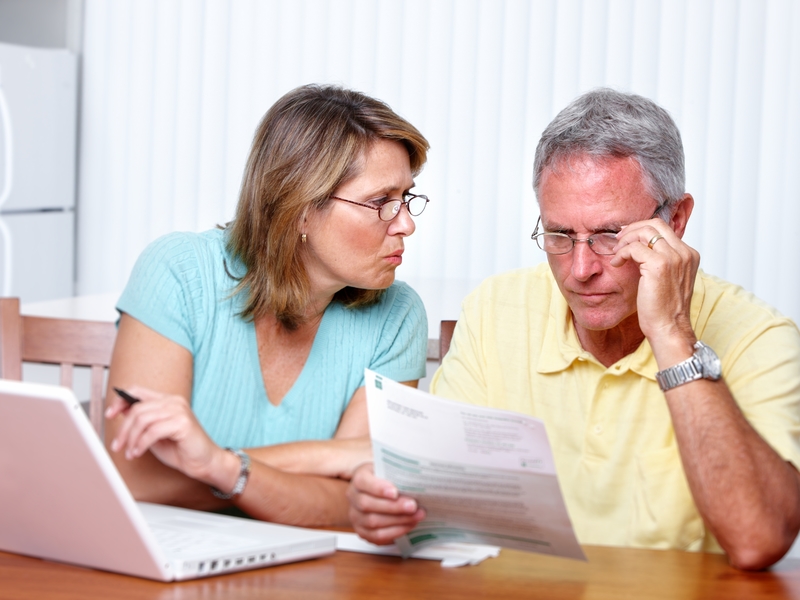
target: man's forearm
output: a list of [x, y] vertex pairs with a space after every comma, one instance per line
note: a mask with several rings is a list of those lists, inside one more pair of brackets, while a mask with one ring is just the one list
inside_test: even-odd
[[724, 381], [698, 380], [675, 388], [665, 393], [687, 479], [700, 514], [735, 566], [747, 569], [765, 568], [780, 558], [790, 546], [800, 526], [800, 477], [795, 469], [781, 458], [760, 436], [746, 420]]

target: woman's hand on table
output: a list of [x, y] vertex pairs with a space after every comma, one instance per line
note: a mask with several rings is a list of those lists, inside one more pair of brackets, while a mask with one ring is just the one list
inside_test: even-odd
[[390, 544], [397, 538], [411, 531], [427, 515], [412, 497], [402, 496], [394, 485], [375, 476], [372, 463], [366, 463], [358, 467], [354, 473], [347, 491], [347, 496], [350, 503], [349, 518], [357, 534], [369, 542], [381, 545]]

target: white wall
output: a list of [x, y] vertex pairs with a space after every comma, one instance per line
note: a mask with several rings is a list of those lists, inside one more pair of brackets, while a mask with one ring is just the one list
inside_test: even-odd
[[433, 144], [430, 159], [417, 187], [433, 199], [409, 245], [400, 276], [420, 287], [433, 323], [456, 316], [462, 295], [486, 275], [543, 261], [530, 236], [538, 214], [530, 184], [533, 153], [543, 126], [571, 99], [593, 86], [609, 85], [650, 96], [671, 111], [682, 130], [687, 154], [688, 189], [698, 202], [686, 239], [701, 252], [703, 268], [754, 291], [800, 321], [800, 255], [795, 242], [800, 224], [800, 0], [380, 0], [86, 0], [85, 12], [78, 281], [81, 294], [121, 289], [141, 248], [157, 236], [176, 229], [202, 230], [232, 218], [244, 161], [255, 124], [271, 103], [288, 90], [306, 82], [338, 82], [382, 98], [421, 129]]

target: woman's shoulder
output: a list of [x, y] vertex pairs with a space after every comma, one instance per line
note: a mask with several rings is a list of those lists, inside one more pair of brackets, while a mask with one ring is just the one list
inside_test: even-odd
[[175, 275], [204, 269], [204, 265], [222, 265], [226, 258], [226, 252], [223, 231], [217, 229], [198, 233], [182, 231], [169, 233], [161, 236], [148, 244], [137, 260], [135, 272], [155, 273], [160, 272], [171, 272]]
[[350, 323], [350, 327], [360, 327], [384, 329], [395, 326], [404, 321], [426, 320], [424, 305], [420, 297], [412, 287], [401, 281], [396, 281], [387, 288], [375, 303], [354, 308], [348, 308], [341, 304], [335, 302], [330, 305], [327, 312], [336, 320], [342, 319]]
[[225, 248], [221, 229], [201, 233], [175, 232], [164, 235], [151, 242], [140, 256], [117, 305], [119, 310], [130, 314], [156, 331], [195, 352], [199, 343], [196, 332], [203, 331], [206, 323], [213, 319], [221, 304], [215, 300], [224, 296], [233, 283], [226, 275], [222, 254]]
[[165, 234], [150, 242], [143, 252], [144, 256], [166, 257], [183, 254], [189, 252], [200, 252], [218, 254], [225, 254], [224, 230], [218, 229], [212, 229], [202, 232], [175, 231]]
[[364, 308], [374, 316], [377, 312], [377, 318], [386, 321], [401, 321], [406, 319], [417, 320], [425, 320], [426, 316], [424, 304], [418, 293], [407, 283], [400, 281], [395, 281], [390, 287], [385, 290], [376, 304]]
[[416, 305], [422, 306], [423, 303], [418, 293], [408, 284], [402, 281], [396, 280], [385, 292], [381, 299], [381, 301], [391, 305], [398, 304], [411, 306]]

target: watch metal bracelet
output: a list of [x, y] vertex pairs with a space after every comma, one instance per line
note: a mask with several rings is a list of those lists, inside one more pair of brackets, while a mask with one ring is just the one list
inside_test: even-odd
[[665, 392], [683, 384], [702, 379], [715, 381], [721, 378], [721, 363], [719, 358], [713, 350], [706, 344], [699, 340], [694, 343], [694, 352], [691, 357], [673, 366], [657, 372], [655, 376], [661, 390]]
[[227, 451], [231, 452], [239, 457], [241, 462], [239, 474], [233, 489], [230, 493], [225, 493], [211, 485], [211, 491], [214, 496], [221, 499], [230, 499], [242, 493], [248, 481], [251, 467], [251, 463], [249, 455], [240, 449], [225, 448]]
[[684, 383], [700, 379], [704, 376], [698, 365], [698, 361], [692, 357], [668, 369], [661, 371], [656, 374], [656, 378], [662, 391], [666, 391]]

